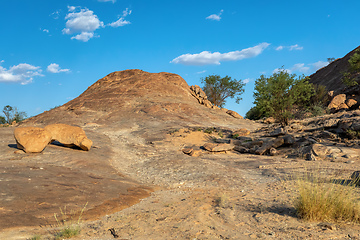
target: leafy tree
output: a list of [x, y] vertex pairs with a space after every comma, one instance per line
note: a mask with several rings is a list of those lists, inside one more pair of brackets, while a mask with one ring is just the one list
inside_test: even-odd
[[305, 76], [299, 76], [297, 79], [295, 74], [290, 74], [283, 68], [269, 77], [262, 75], [255, 81], [254, 102], [255, 106], [248, 115], [253, 116], [257, 119], [264, 117], [268, 117], [272, 116], [284, 125], [288, 124], [289, 119], [293, 117], [293, 113], [298, 109], [306, 107], [309, 103], [310, 98], [314, 95], [314, 88], [312, 84], [310, 84]]
[[5, 124], [6, 122], [5, 118], [1, 116], [0, 117], [0, 124]]
[[236, 98], [236, 103], [243, 99], [240, 96], [244, 91], [243, 87], [246, 85], [240, 80], [235, 80], [237, 79], [232, 80], [230, 76], [226, 76], [222, 78], [218, 75], [210, 75], [201, 81], [204, 85], [202, 89], [206, 94], [210, 102], [219, 107], [223, 107], [228, 97], [232, 98]]
[[332, 57], [331, 58], [327, 58], [327, 61], [330, 63], [334, 62], [336, 59]]
[[[5, 116], [4, 120], [5, 122], [10, 124], [14, 121], [19, 122], [23, 120], [27, 117], [27, 114], [24, 112], [19, 112], [16, 107], [13, 107], [9, 105], [7, 105], [3, 108], [3, 112]], [[0, 120], [1, 122], [1, 118]]]

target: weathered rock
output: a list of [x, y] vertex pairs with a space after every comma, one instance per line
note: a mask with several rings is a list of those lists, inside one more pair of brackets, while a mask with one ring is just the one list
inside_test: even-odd
[[202, 155], [202, 151], [200, 150], [193, 150], [189, 155], [193, 157], [200, 157], [198, 156]]
[[235, 118], [242, 119], [244, 118], [241, 116], [241, 115], [234, 111], [230, 110], [229, 109], [226, 113], [230, 115]]
[[351, 176], [352, 181], [356, 183], [357, 184], [359, 184], [360, 182], [360, 171], [354, 171]]
[[229, 110], [225, 108], [221, 108], [221, 112], [222, 111], [226, 113], [226, 112]]
[[337, 110], [345, 110], [349, 109], [348, 105], [344, 103], [342, 103], [338, 106]]
[[324, 138], [332, 139], [336, 139], [337, 137], [338, 136], [334, 133], [327, 131], [322, 131], [319, 135], [319, 137]]
[[202, 103], [205, 107], [212, 108], [213, 105], [212, 104], [209, 100], [204, 100]]
[[279, 154], [279, 152], [274, 148], [270, 148], [269, 153], [271, 156], [274, 156]]
[[14, 136], [17, 143], [17, 147], [22, 150], [23, 150], [27, 153], [37, 153], [42, 152], [47, 145], [48, 145], [51, 140], [51, 133], [46, 130], [42, 128], [34, 127], [19, 127], [14, 130]]
[[271, 137], [275, 137], [280, 135], [284, 135], [286, 134], [286, 130], [285, 132], [284, 128], [280, 128], [282, 127], [278, 128], [269, 133], [270, 138]]
[[333, 98], [328, 106], [329, 109], [335, 109], [335, 110], [339, 109], [339, 108], [341, 104], [345, 104], [346, 99], [346, 95], [344, 94], [341, 94], [337, 95]]
[[212, 109], [220, 110], [221, 109], [217, 106], [214, 105], [213, 104]]
[[315, 156], [322, 158], [324, 158], [329, 152], [329, 151], [328, 147], [325, 146], [321, 144], [313, 144], [312, 149], [313, 152]]
[[242, 146], [249, 149], [253, 148], [255, 146], [259, 147], [263, 145], [263, 141], [259, 140], [258, 141], [254, 141], [244, 142], [240, 144]]
[[240, 128], [242, 129], [237, 130], [232, 133], [233, 136], [241, 137], [246, 136], [250, 134], [250, 131], [245, 128]]
[[356, 105], [357, 103], [358, 102], [354, 99], [347, 99], [345, 103], [349, 108], [350, 108]]
[[216, 152], [229, 151], [234, 149], [235, 145], [231, 144], [219, 144], [211, 143], [207, 143], [203, 146], [205, 150], [212, 152]]
[[262, 155], [272, 148], [277, 148], [284, 144], [284, 139], [282, 138], [277, 138], [273, 140], [271, 140], [269, 141], [264, 143], [260, 148], [255, 151], [255, 154], [260, 155]]
[[204, 91], [197, 85], [194, 85], [190, 87], [191, 93], [198, 101], [198, 102], [206, 107], [211, 108], [219, 108], [215, 106], [208, 100], [206, 95]]
[[284, 140], [284, 144], [291, 145], [295, 143], [296, 141], [295, 137], [293, 135], [289, 134], [286, 135], [282, 137]]
[[316, 161], [317, 160], [314, 154], [312, 153], [314, 152], [309, 152], [311, 153], [306, 154], [306, 160], [309, 161]]
[[193, 150], [192, 148], [185, 148], [181, 150], [183, 151], [182, 152], [189, 155], [189, 153], [190, 155]]
[[45, 127], [46, 128], [44, 129], [51, 133], [51, 140], [55, 140], [65, 145], [69, 146], [73, 145], [77, 146], [86, 151], [89, 151], [92, 145], [92, 141], [89, 139], [87, 137], [84, 130], [80, 127], [72, 126], [64, 124], [52, 124]]
[[337, 127], [338, 123], [340, 120], [341, 119], [337, 119], [331, 118], [333, 119], [328, 119], [322, 122], [322, 125], [320, 122], [319, 125], [321, 124], [323, 127], [328, 128], [333, 128]]
[[249, 149], [242, 146], [240, 146], [236, 145], [233, 150], [237, 151], [241, 153], [248, 153], [249, 151]]
[[270, 117], [266, 118], [262, 121], [264, 122], [262, 123], [269, 124], [275, 123], [276, 120], [274, 119], [276, 118]]

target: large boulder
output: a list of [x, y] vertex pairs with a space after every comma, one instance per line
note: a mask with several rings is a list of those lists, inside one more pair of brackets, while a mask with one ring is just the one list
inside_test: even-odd
[[45, 127], [46, 128], [44, 129], [51, 133], [51, 140], [53, 141], [57, 141], [67, 146], [75, 145], [86, 151], [89, 151], [92, 145], [92, 141], [89, 139], [87, 137], [84, 130], [80, 127], [72, 126], [64, 124], [52, 124]]
[[230, 115], [235, 118], [242, 119], [244, 118], [241, 116], [241, 115], [234, 111], [230, 110], [229, 109], [226, 113]]
[[329, 109], [337, 110], [341, 108], [339, 107], [344, 107], [344, 106], [346, 99], [346, 95], [344, 94], [339, 94], [337, 95], [333, 98], [328, 106]]
[[17, 148], [21, 149], [27, 153], [37, 153], [42, 152], [47, 145], [48, 145], [51, 140], [51, 133], [44, 129], [36, 127], [18, 127], [20, 128], [15, 128], [14, 132], [14, 136], [17, 143]]

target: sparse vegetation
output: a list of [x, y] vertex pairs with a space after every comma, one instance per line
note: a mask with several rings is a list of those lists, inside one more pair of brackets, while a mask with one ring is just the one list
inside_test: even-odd
[[283, 68], [269, 77], [262, 75], [255, 81], [254, 100], [255, 107], [250, 109], [250, 113], [245, 116], [250, 119], [259, 119], [265, 117], [273, 117], [283, 125], [287, 125], [289, 120], [294, 117], [294, 111], [303, 111], [303, 109], [307, 108], [311, 98], [314, 94], [314, 88], [312, 84], [310, 84], [305, 76], [300, 76], [297, 78], [295, 74], [290, 74]]
[[56, 232], [55, 237], [56, 240], [59, 239], [70, 238], [76, 236], [80, 233], [80, 226], [82, 215], [88, 203], [87, 202], [83, 208], [82, 208], [80, 212], [71, 210], [70, 212], [67, 212], [67, 208], [61, 209], [60, 207], [61, 219], [62, 220], [59, 220], [56, 213], [55, 212], [54, 217], [60, 230]]
[[28, 240], [41, 240], [41, 235], [35, 235]]
[[218, 75], [210, 75], [202, 80], [203, 85], [203, 90], [207, 96], [209, 101], [220, 108], [224, 106], [227, 98], [236, 98], [236, 104], [242, 99], [240, 96], [244, 92], [244, 88], [245, 84], [240, 80], [235, 80], [237, 79], [232, 80], [230, 76], [226, 76], [222, 78]]
[[5, 118], [0, 116], [0, 123], [2, 124], [6, 123], [10, 124], [14, 121], [16, 122], [20, 122], [27, 118], [27, 114], [24, 112], [19, 112], [16, 107], [13, 107], [9, 105], [7, 105], [3, 108], [3, 112], [5, 116]]
[[348, 61], [350, 65], [349, 68], [350, 69], [346, 72], [343, 72], [343, 76], [342, 81], [346, 86], [350, 87], [358, 85], [358, 73], [360, 70], [360, 51], [358, 48], [353, 55], [352, 55]]
[[204, 130], [204, 133], [211, 134], [214, 130], [215, 132], [215, 128], [211, 127], [212, 128], [208, 128]]
[[340, 222], [341, 221], [360, 223], [360, 203], [357, 196], [358, 194], [354, 182], [348, 183], [343, 183], [346, 181], [327, 181], [311, 174], [297, 180], [297, 184], [299, 192], [299, 196], [295, 203], [295, 209], [296, 207], [298, 217], [310, 221]]

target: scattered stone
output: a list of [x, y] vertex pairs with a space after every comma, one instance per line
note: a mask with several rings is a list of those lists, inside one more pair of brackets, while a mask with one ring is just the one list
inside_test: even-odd
[[337, 95], [333, 98], [328, 106], [329, 110], [330, 109], [338, 110], [341, 104], [345, 104], [346, 99], [346, 95], [344, 94], [341, 94]]
[[26, 153], [22, 150], [17, 150], [13, 152], [16, 154], [24, 154]]
[[66, 146], [70, 146], [74, 145], [80, 147], [82, 150], [89, 151], [92, 145], [92, 141], [89, 139], [87, 137], [84, 130], [80, 127], [72, 126], [64, 124], [53, 124], [46, 126], [44, 129], [48, 131], [51, 135], [51, 140], [53, 141], [57, 141], [65, 145]]
[[327, 131], [322, 131], [319, 136], [319, 137], [329, 139], [336, 139], [337, 137], [338, 136], [334, 133]]
[[249, 149], [242, 146], [240, 146], [236, 145], [233, 150], [237, 151], [241, 153], [249, 153]]
[[207, 143], [203, 146], [205, 150], [212, 152], [218, 152], [229, 151], [234, 149], [235, 145], [231, 144], [219, 144], [211, 143]]
[[230, 110], [229, 109], [226, 113], [230, 115], [235, 118], [242, 119], [244, 118], [241, 116], [241, 115], [234, 111]]
[[284, 128], [280, 128], [282, 127], [278, 128], [269, 133], [268, 136], [273, 137], [275, 137], [281, 135], [285, 135], [286, 132], [285, 132]]
[[284, 144], [284, 139], [282, 138], [277, 138], [273, 140], [271, 140], [269, 141], [264, 143], [260, 148], [255, 151], [255, 154], [260, 155], [262, 155], [272, 148], [277, 148]]
[[234, 131], [232, 135], [234, 136], [241, 137], [246, 136], [250, 134], [250, 131], [245, 128], [240, 128], [242, 129], [236, 130], [235, 133]]
[[320, 223], [317, 225], [321, 228], [323, 229], [321, 230], [328, 230], [326, 229], [332, 230], [336, 230], [336, 226], [330, 223]]
[[[254, 147], [255, 146], [259, 147], [263, 145], [263, 141], [259, 140], [257, 141], [252, 141], [241, 143], [240, 145], [246, 148], [250, 149]], [[236, 143], [235, 145], [237, 145]]]
[[38, 153], [42, 152], [49, 143], [51, 140], [51, 133], [46, 130], [42, 128], [34, 127], [18, 127], [20, 128], [15, 128], [14, 132], [14, 136], [17, 144], [17, 148], [22, 150], [26, 152], [27, 153]]
[[357, 101], [353, 99], [347, 99], [345, 103], [349, 108], [350, 108], [356, 105], [357, 103]]
[[283, 135], [284, 143], [284, 144], [291, 145], [295, 143], [296, 141], [295, 137], [292, 135], [288, 134], [284, 136]]
[[275, 123], [276, 120], [274, 119], [276, 118], [270, 117], [266, 118], [262, 121], [264, 122], [262, 123], [269, 124]]
[[309, 152], [311, 153], [306, 154], [306, 160], [309, 161], [316, 161], [317, 160], [314, 154], [312, 153], [314, 152]]
[[315, 156], [322, 158], [324, 158], [329, 152], [329, 151], [328, 147], [325, 146], [321, 144], [313, 144], [312, 149], [313, 152]]
[[274, 156], [279, 154], [279, 152], [274, 148], [270, 148], [269, 153], [271, 156]]
[[185, 148], [181, 151], [184, 153], [190, 155], [188, 154], [192, 154], [190, 153], [194, 150], [191, 148]]
[[189, 155], [193, 157], [200, 157], [198, 156], [202, 155], [202, 151], [200, 150], [193, 150]]

